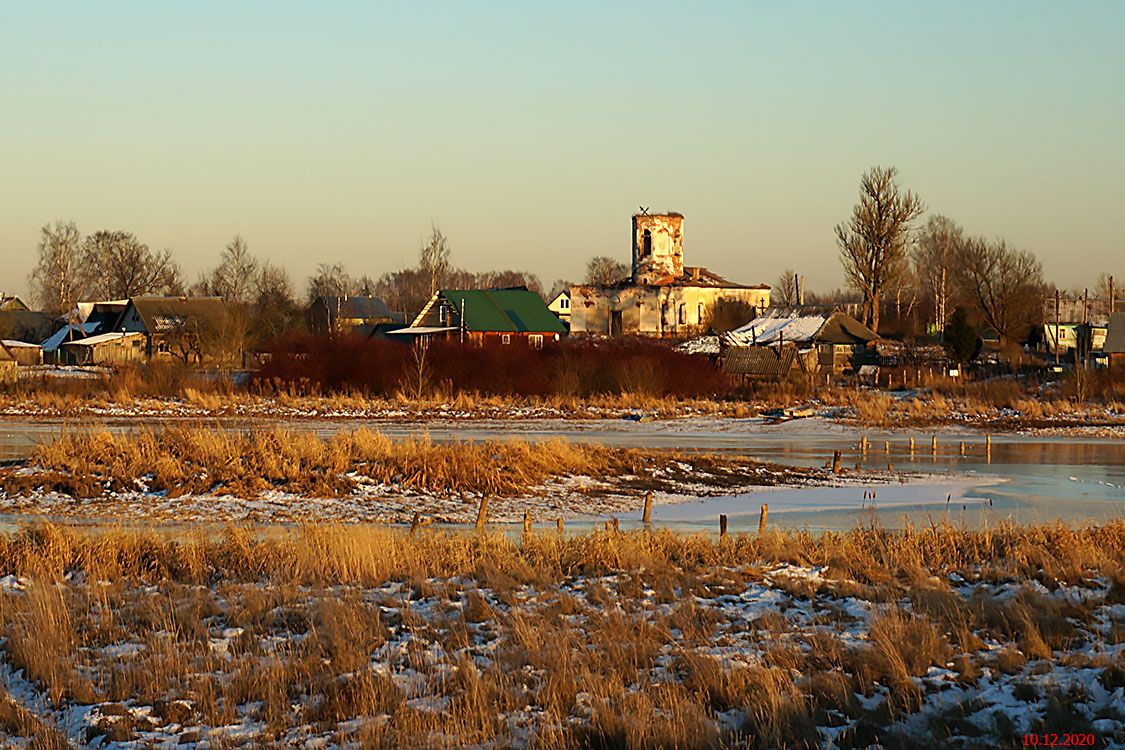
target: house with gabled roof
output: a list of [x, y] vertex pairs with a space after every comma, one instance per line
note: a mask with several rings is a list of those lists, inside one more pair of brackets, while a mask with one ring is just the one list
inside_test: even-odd
[[308, 324], [311, 331], [318, 334], [335, 333], [358, 333], [367, 337], [375, 330], [396, 324], [402, 326], [405, 322], [403, 313], [392, 312], [382, 299], [373, 296], [354, 295], [350, 296], [321, 296], [313, 300], [307, 312]]
[[866, 364], [875, 365], [878, 360], [873, 344], [879, 340], [877, 333], [837, 307], [798, 306], [794, 307], [774, 307], [742, 326], [722, 336], [723, 347], [773, 347], [782, 348], [786, 345], [796, 346], [799, 351], [815, 350], [818, 368], [839, 372], [855, 369]]
[[200, 363], [203, 359], [203, 340], [221, 335], [227, 318], [225, 302], [219, 297], [137, 297], [130, 299], [115, 326], [114, 333], [142, 333], [145, 338], [145, 357], [165, 355], [174, 356], [185, 361], [194, 360]]
[[566, 332], [565, 326], [549, 309], [540, 296], [524, 287], [481, 290], [439, 290], [430, 300], [409, 327], [390, 333], [401, 336], [418, 335], [455, 337], [478, 344], [490, 343], [509, 344], [523, 343], [538, 348], [548, 343], [558, 341]]

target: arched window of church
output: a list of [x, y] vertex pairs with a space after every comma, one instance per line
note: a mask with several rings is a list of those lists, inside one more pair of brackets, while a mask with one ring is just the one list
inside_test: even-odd
[[646, 229], [643, 231], [642, 246], [642, 257], [647, 257], [651, 255], [652, 251], [652, 235], [650, 229]]

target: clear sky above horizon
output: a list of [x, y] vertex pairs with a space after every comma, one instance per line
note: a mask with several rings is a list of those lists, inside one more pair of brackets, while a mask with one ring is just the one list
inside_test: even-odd
[[1125, 186], [1125, 2], [597, 3], [139, 2], [9, 4], [0, 23], [0, 181], [0, 250], [5, 258], [0, 290], [24, 293], [41, 225], [57, 219], [74, 220], [83, 232], [126, 228], [155, 248], [171, 247], [190, 282], [240, 232], [256, 255], [287, 266], [299, 289], [318, 262], [343, 262], [352, 273], [374, 275], [412, 265], [432, 220], [451, 238], [454, 264], [470, 269], [511, 268], [535, 271], [547, 286], [558, 277], [579, 280], [591, 255], [629, 256], [629, 215], [641, 205], [684, 213], [686, 259], [744, 283], [771, 283], [786, 266], [803, 272], [814, 290], [843, 284], [831, 228], [851, 211], [861, 173], [873, 164], [894, 165], [931, 210], [952, 216], [971, 233], [1003, 238], [1040, 256], [1048, 279], [1064, 287], [1093, 286], [1099, 271], [1125, 274], [1125, 250], [1119, 217]]

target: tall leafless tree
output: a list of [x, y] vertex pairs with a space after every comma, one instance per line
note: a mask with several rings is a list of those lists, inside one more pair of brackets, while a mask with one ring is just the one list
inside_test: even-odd
[[797, 273], [792, 269], [786, 269], [778, 278], [770, 294], [771, 303], [780, 306], [791, 306], [799, 304], [799, 281]]
[[354, 282], [342, 264], [338, 263], [332, 264], [320, 263], [317, 267], [316, 273], [308, 279], [308, 298], [310, 303], [319, 297], [347, 297], [354, 291]]
[[908, 268], [907, 258], [913, 223], [924, 210], [921, 200], [912, 192], [899, 190], [896, 169], [876, 166], [863, 175], [860, 186], [860, 199], [847, 222], [837, 225], [835, 229], [845, 275], [849, 283], [864, 295], [864, 322], [877, 332], [879, 325], [880, 304], [884, 291], [898, 283]]
[[40, 308], [56, 315], [71, 311], [76, 303], [85, 295], [84, 283], [86, 276], [82, 268], [81, 253], [81, 235], [74, 222], [57, 221], [52, 225], [43, 225], [38, 246], [38, 261], [29, 278], [35, 301]]
[[614, 284], [628, 277], [630, 272], [629, 266], [608, 256], [596, 256], [588, 260], [584, 284], [595, 286], [606, 286]]
[[1032, 253], [1011, 248], [1003, 240], [991, 241], [979, 238], [968, 238], [960, 244], [956, 257], [954, 280], [959, 293], [972, 303], [984, 322], [996, 330], [1003, 344], [1022, 339], [1033, 325], [1039, 322], [1042, 315], [1042, 300], [1045, 287], [1041, 264]]
[[952, 289], [952, 274], [958, 251], [964, 240], [962, 228], [948, 217], [939, 214], [930, 216], [920, 232], [912, 253], [915, 274], [921, 283], [925, 284], [925, 291], [932, 295], [934, 307], [934, 322], [939, 330], [943, 330], [951, 313], [950, 296]]
[[228, 305], [247, 306], [253, 301], [259, 266], [257, 259], [252, 255], [246, 242], [241, 235], [236, 235], [224, 249], [220, 256], [219, 264], [210, 274], [207, 285], [210, 294], [222, 297]]
[[446, 275], [450, 270], [451, 247], [447, 238], [436, 224], [432, 224], [430, 238], [421, 246], [419, 260], [419, 267], [426, 272], [430, 281], [429, 289], [431, 297], [444, 283]]
[[85, 291], [95, 300], [118, 300], [147, 295], [182, 294], [183, 288], [178, 266], [173, 260], [170, 249], [155, 252], [129, 232], [101, 230], [86, 237], [82, 244], [82, 264], [88, 278]]

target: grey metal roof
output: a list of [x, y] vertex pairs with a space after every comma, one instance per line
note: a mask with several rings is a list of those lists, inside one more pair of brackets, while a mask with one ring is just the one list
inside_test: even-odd
[[1120, 354], [1125, 354], [1125, 312], [1117, 312], [1112, 314], [1109, 323], [1104, 348], [1105, 353]]
[[728, 374], [749, 375], [770, 378], [781, 378], [787, 375], [793, 367], [797, 354], [796, 347], [785, 347], [779, 352], [777, 348], [764, 346], [732, 346], [725, 352], [722, 363], [722, 371]]

